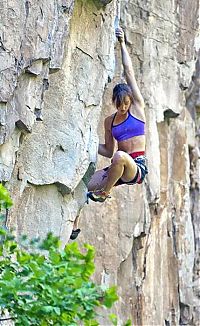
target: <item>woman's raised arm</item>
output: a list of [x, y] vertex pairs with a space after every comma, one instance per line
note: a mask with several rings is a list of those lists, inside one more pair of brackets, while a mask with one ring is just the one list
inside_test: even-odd
[[116, 36], [118, 39], [120, 43], [121, 48], [122, 62], [124, 69], [125, 76], [127, 83], [130, 87], [132, 91], [135, 102], [142, 108], [144, 108], [144, 100], [141, 93], [136, 81], [133, 68], [132, 62], [126, 46], [124, 38], [124, 34], [122, 28], [117, 28], [115, 32]]

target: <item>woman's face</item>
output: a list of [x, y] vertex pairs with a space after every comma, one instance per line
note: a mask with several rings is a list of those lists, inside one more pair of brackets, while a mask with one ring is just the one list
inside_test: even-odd
[[117, 109], [118, 113], [122, 114], [126, 114], [128, 111], [131, 105], [131, 100], [129, 96], [127, 95], [126, 95], [123, 100], [123, 101]]

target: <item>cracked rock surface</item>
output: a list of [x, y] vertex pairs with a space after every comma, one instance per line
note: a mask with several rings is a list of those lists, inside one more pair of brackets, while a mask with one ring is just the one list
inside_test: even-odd
[[[91, 203], [86, 205], [86, 184], [96, 165], [100, 168], [109, 164], [109, 160], [97, 156], [98, 141], [103, 142], [103, 122], [105, 117], [115, 111], [111, 102], [113, 85], [123, 80], [119, 47], [116, 42], [113, 30], [117, 1], [99, 0], [13, 1], [2, 1], [0, 13], [0, 177], [11, 193], [15, 205], [8, 213], [6, 224], [15, 229], [16, 236], [26, 233], [31, 237], [44, 236], [50, 230], [61, 237], [63, 245], [68, 242], [75, 218], [79, 215], [81, 232], [78, 239], [80, 243], [88, 242], [96, 247], [96, 271], [94, 277], [98, 282], [107, 285], [117, 284], [120, 299], [112, 310], [118, 315], [119, 325], [131, 317], [133, 325], [198, 325], [200, 313], [198, 302], [199, 296], [199, 277], [200, 147], [200, 61], [198, 29], [198, 16], [199, 4], [197, 0], [121, 1], [121, 24], [125, 32], [128, 49], [132, 59], [137, 80], [145, 100], [147, 121], [147, 142], [146, 151], [149, 173], [144, 184], [130, 187], [120, 186], [113, 190], [111, 199], [102, 204]], [[107, 326], [105, 310], [100, 318], [100, 325]]]

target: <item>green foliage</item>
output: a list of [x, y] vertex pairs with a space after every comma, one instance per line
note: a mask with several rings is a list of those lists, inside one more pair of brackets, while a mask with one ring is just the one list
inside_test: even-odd
[[[117, 318], [115, 314], [110, 314], [109, 317], [110, 320], [114, 326], [117, 326], [118, 324]], [[122, 326], [132, 326], [131, 320], [130, 319]]]
[[[93, 247], [87, 244], [84, 247], [83, 253], [80, 251], [76, 242], [66, 245], [62, 251], [60, 248], [60, 240], [51, 233], [41, 242], [37, 239], [30, 241], [23, 235], [19, 245], [12, 234], [0, 227], [0, 305], [1, 315], [8, 311], [11, 318], [15, 320], [15, 325], [39, 325], [43, 326], [50, 325], [68, 325], [73, 326], [83, 324], [87, 326], [97, 326], [95, 307], [103, 306], [109, 309], [118, 298], [114, 287], [104, 290], [89, 279], [95, 270], [94, 261], [95, 252]], [[1, 185], [0, 194], [1, 208], [7, 208], [11, 206], [12, 202], [7, 191]], [[116, 322], [114, 315], [112, 315], [113, 319]]]
[[[118, 298], [115, 287], [104, 289], [93, 282], [90, 279], [95, 269], [94, 262], [95, 248], [85, 243], [83, 252], [80, 251], [76, 242], [66, 245], [64, 249], [60, 249], [60, 240], [50, 232], [42, 242], [38, 239], [28, 240], [27, 236], [23, 236], [18, 244], [13, 234], [0, 227], [0, 315], [2, 316], [7, 312], [14, 321], [16, 326], [36, 325], [45, 326], [49, 325], [60, 326], [68, 325], [71, 326], [81, 325], [90, 326], [98, 326], [96, 308], [99, 307], [111, 308], [113, 304]], [[6, 189], [0, 183], [0, 211], [8, 208], [12, 206], [12, 201]], [[117, 326], [117, 318], [114, 314], [110, 314], [109, 318], [113, 325]], [[127, 321], [124, 326], [131, 326], [131, 322]], [[0, 316], [0, 321], [5, 319]]]
[[7, 209], [8, 208], [12, 206], [12, 201], [10, 197], [8, 192], [2, 184], [0, 182], [0, 211], [3, 208]]
[[114, 302], [118, 299], [114, 288], [103, 291], [101, 287], [90, 281], [90, 278], [94, 271], [94, 248], [85, 244], [85, 252], [81, 253], [76, 242], [67, 245], [64, 250], [60, 250], [58, 246], [59, 240], [50, 233], [39, 247], [45, 249], [45, 254], [38, 251], [33, 251], [33, 246], [30, 252], [21, 248], [11, 235], [8, 234], [5, 230], [1, 230], [1, 235], [0, 252], [1, 256], [0, 265], [0, 306], [3, 312], [6, 309], [15, 320], [15, 325], [78, 325], [81, 320], [86, 325], [99, 325], [95, 320], [96, 315], [95, 311], [95, 307], [103, 305], [110, 308]]

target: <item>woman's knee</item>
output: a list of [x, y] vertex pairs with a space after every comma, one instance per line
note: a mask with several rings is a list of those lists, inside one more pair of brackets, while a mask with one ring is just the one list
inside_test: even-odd
[[120, 164], [124, 165], [126, 161], [126, 157], [124, 152], [122, 151], [117, 151], [114, 155], [112, 160], [112, 164]]

